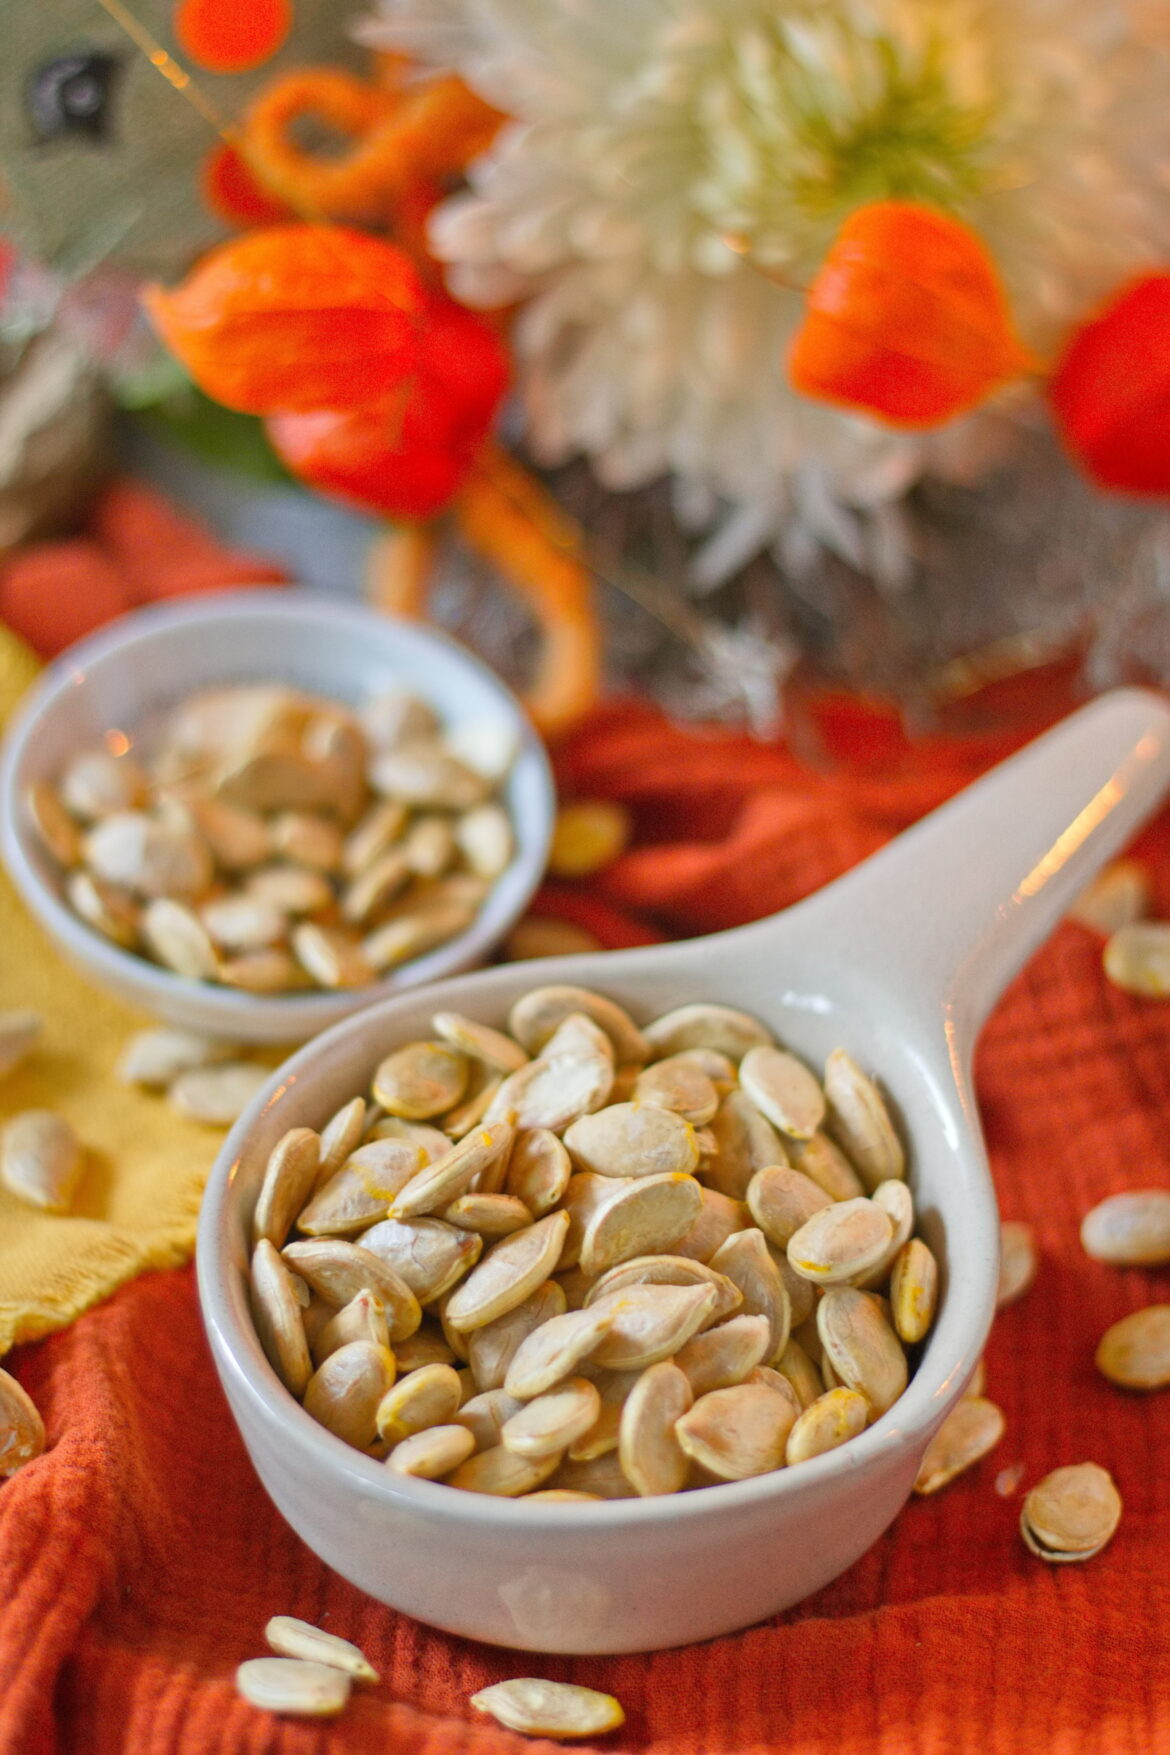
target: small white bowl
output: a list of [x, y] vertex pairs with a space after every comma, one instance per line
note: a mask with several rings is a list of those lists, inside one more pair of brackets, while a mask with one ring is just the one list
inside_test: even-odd
[[[11, 875], [29, 907], [66, 955], [89, 976], [131, 1003], [177, 1025], [247, 1042], [302, 1041], [379, 998], [480, 964], [525, 909], [544, 871], [555, 810], [555, 793], [544, 748], [515, 698], [486, 666], [442, 633], [355, 605], [293, 591], [239, 591], [136, 612], [70, 649], [46, 670], [13, 716], [0, 764], [0, 847]], [[131, 740], [161, 712], [199, 688], [274, 680], [353, 705], [390, 687], [407, 687], [431, 703], [447, 727], [482, 721], [513, 732], [518, 753], [502, 796], [513, 822], [517, 853], [466, 932], [363, 989], [266, 996], [186, 979], [113, 944], [79, 918], [63, 899], [58, 871], [37, 840], [24, 801], [33, 782], [56, 779], [71, 756], [118, 728]]]
[[[220, 1380], [261, 1481], [279, 1509], [318, 1556], [376, 1598], [440, 1627], [505, 1646], [576, 1654], [646, 1650], [717, 1636], [786, 1608], [834, 1579], [877, 1539], [907, 1500], [928, 1442], [962, 1393], [983, 1347], [995, 1303], [1000, 1233], [970, 1072], [978, 1028], [1004, 985], [1101, 864], [1121, 850], [1170, 784], [1170, 708], [1154, 696], [1130, 690], [1094, 703], [827, 889], [773, 919], [687, 943], [499, 967], [380, 1003], [310, 1044], [280, 1069], [230, 1134], [208, 1183], [196, 1252], [201, 1306]], [[814, 1065], [841, 1044], [878, 1075], [897, 1105], [911, 1149], [910, 1177], [920, 1230], [941, 1264], [939, 1314], [905, 1394], [857, 1439], [795, 1468], [672, 1496], [579, 1505], [500, 1500], [396, 1475], [319, 1427], [285, 1390], [264, 1357], [248, 1311], [250, 1220], [270, 1149], [291, 1126], [321, 1126], [343, 1101], [366, 1089], [377, 1062], [395, 1046], [427, 1032], [434, 1009], [455, 1009], [498, 1027], [522, 992], [555, 981], [602, 989], [642, 1021], [689, 1000], [712, 999], [753, 1011]]]

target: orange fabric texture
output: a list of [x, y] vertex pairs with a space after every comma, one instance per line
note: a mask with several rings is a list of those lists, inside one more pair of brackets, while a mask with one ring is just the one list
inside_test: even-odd
[[[317, 1561], [266, 1501], [234, 1430], [202, 1341], [190, 1270], [145, 1276], [64, 1332], [8, 1359], [46, 1416], [50, 1450], [0, 1489], [0, 1755], [507, 1755], [525, 1742], [470, 1714], [467, 1696], [490, 1681], [531, 1672], [601, 1687], [622, 1699], [629, 1722], [601, 1748], [695, 1755], [1155, 1755], [1170, 1751], [1170, 1590], [1164, 1558], [1170, 1538], [1170, 1398], [1124, 1395], [1095, 1374], [1091, 1355], [1102, 1329], [1128, 1310], [1166, 1296], [1158, 1273], [1111, 1270], [1084, 1257], [1076, 1234], [1083, 1211], [1112, 1190], [1170, 1179], [1170, 1004], [1133, 1000], [1105, 984], [1095, 936], [1065, 924], [1012, 987], [989, 1023], [979, 1055], [979, 1090], [1003, 1212], [1035, 1223], [1044, 1259], [1033, 1291], [998, 1318], [988, 1355], [988, 1390], [1006, 1412], [1007, 1436], [996, 1453], [933, 1499], [912, 1502], [879, 1543], [837, 1583], [769, 1624], [688, 1650], [608, 1659], [557, 1659], [491, 1649], [422, 1627], [361, 1595]], [[590, 886], [557, 886], [549, 900], [608, 939], [708, 930], [786, 905], [843, 870], [1003, 753], [1004, 738], [909, 746], [874, 721], [867, 765], [812, 773], [779, 747], [671, 729], [646, 708], [618, 706], [601, 713], [558, 754], [565, 792], [623, 798], [639, 824], [634, 848]], [[357, 1690], [344, 1717], [329, 1725], [273, 1720], [235, 1697], [234, 1666], [263, 1650], [263, 1624], [272, 1613], [293, 1613], [360, 1642], [384, 1676], [381, 1687]], [[1119, 1533], [1088, 1565], [1048, 1568], [1025, 1551], [1016, 1531], [1021, 1493], [1052, 1466], [1091, 1458], [1112, 1469], [1126, 1506]], [[1170, 913], [1170, 849], [1164, 820], [1138, 846], [1157, 871], [1161, 912]], [[837, 717], [837, 745], [858, 741], [862, 720]], [[997, 1479], [1020, 1464], [1015, 1489]], [[457, 1553], [434, 1558], [457, 1571]]]

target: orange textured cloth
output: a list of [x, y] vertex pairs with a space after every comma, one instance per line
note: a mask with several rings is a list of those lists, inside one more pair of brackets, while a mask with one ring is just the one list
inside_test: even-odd
[[[988, 1025], [979, 1057], [979, 1090], [1004, 1214], [1034, 1222], [1044, 1257], [1034, 1289], [998, 1319], [988, 1354], [988, 1391], [1006, 1412], [1008, 1434], [996, 1453], [936, 1497], [913, 1501], [879, 1543], [840, 1581], [769, 1624], [688, 1650], [610, 1659], [556, 1659], [491, 1649], [424, 1628], [363, 1596], [318, 1562], [267, 1503], [233, 1428], [202, 1341], [190, 1270], [143, 1277], [62, 1333], [7, 1360], [45, 1411], [49, 1452], [0, 1488], [0, 1755], [483, 1755], [522, 1750], [525, 1742], [470, 1714], [466, 1698], [486, 1682], [534, 1672], [615, 1692], [629, 1720], [602, 1748], [693, 1755], [1137, 1755], [1170, 1753], [1170, 1469], [1170, 1397], [1124, 1395], [1095, 1375], [1091, 1355], [1102, 1329], [1127, 1310], [1165, 1297], [1162, 1275], [1112, 1270], [1085, 1258], [1077, 1242], [1080, 1215], [1105, 1194], [1132, 1184], [1170, 1184], [1170, 1004], [1134, 1001], [1105, 984], [1094, 935], [1065, 924], [1012, 987]], [[717, 927], [786, 905], [841, 871], [1004, 753], [1004, 738], [907, 747], [895, 735], [860, 737], [870, 760], [824, 773], [804, 770], [784, 750], [725, 735], [680, 733], [641, 707], [604, 710], [559, 753], [565, 791], [624, 798], [639, 823], [636, 845], [569, 908], [611, 941]], [[246, 1706], [232, 1688], [236, 1663], [263, 1650], [263, 1624], [272, 1613], [294, 1613], [361, 1643], [384, 1676], [331, 1725], [277, 1721]], [[1126, 1506], [1119, 1532], [1106, 1552], [1085, 1566], [1047, 1567], [1026, 1552], [1016, 1530], [1022, 1491], [1051, 1467], [1090, 1458], [1112, 1469]], [[1164, 821], [1144, 838], [1165, 913], [1170, 859]], [[435, 1564], [458, 1569], [458, 1555], [435, 1553]]]

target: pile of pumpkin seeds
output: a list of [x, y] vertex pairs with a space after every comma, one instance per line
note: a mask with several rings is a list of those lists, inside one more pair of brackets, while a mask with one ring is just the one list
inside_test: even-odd
[[821, 1081], [757, 1019], [721, 1004], [687, 1004], [641, 1029], [617, 1003], [593, 991], [560, 985], [533, 990], [512, 1007], [506, 1033], [450, 1012], [433, 1016], [431, 1038], [397, 1047], [321, 1132], [294, 1128], [272, 1150], [255, 1209], [251, 1293], [260, 1342], [285, 1386], [322, 1425], [393, 1470], [488, 1494], [577, 1500], [664, 1494], [794, 1466], [850, 1440], [897, 1401], [934, 1314], [938, 1270], [928, 1246], [916, 1235], [903, 1146], [878, 1087], [842, 1048], [830, 1054]]
[[359, 711], [280, 685], [216, 689], [192, 695], [133, 746], [122, 730], [71, 758], [56, 782], [35, 783], [26, 798], [27, 817], [62, 874], [64, 895], [78, 916], [110, 940], [187, 978], [259, 993], [358, 988], [466, 931], [514, 854], [513, 830], [499, 794], [516, 753], [512, 732], [495, 724], [470, 724], [446, 731], [427, 702], [398, 689], [369, 700]]

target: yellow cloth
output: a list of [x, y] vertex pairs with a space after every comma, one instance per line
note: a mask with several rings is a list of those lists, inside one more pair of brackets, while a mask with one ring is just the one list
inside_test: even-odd
[[[173, 1267], [191, 1256], [202, 1187], [222, 1136], [175, 1116], [162, 1097], [118, 1084], [112, 1073], [128, 1037], [151, 1022], [88, 982], [60, 957], [20, 901], [6, 874], [0, 869], [0, 1010], [32, 1007], [44, 1018], [44, 1037], [36, 1054], [0, 1084], [0, 1125], [19, 1110], [50, 1107], [69, 1119], [87, 1150], [87, 1170], [67, 1216], [43, 1216], [0, 1189], [0, 1356], [15, 1344], [61, 1328], [144, 1269]], [[34, 656], [7, 630], [0, 626], [0, 727], [38, 669]]]

